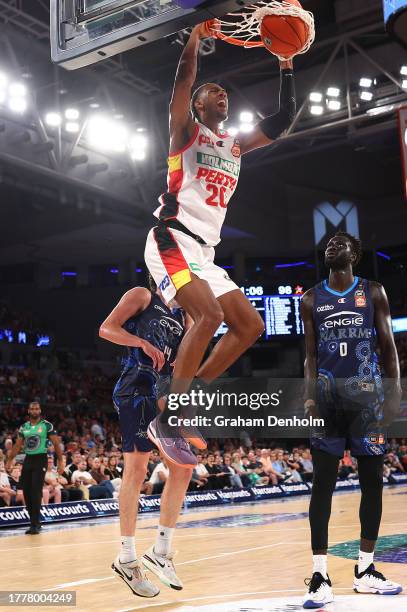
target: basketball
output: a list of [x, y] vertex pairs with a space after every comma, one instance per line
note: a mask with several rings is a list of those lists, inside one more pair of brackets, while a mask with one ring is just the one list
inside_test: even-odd
[[[309, 33], [307, 24], [301, 18], [288, 15], [287, 16], [277, 15], [266, 15], [262, 21], [260, 29], [261, 37], [266, 48], [272, 53], [279, 56], [290, 58], [300, 52], [303, 48], [307, 41]], [[289, 3], [299, 7], [301, 6], [297, 0], [289, 0]]]

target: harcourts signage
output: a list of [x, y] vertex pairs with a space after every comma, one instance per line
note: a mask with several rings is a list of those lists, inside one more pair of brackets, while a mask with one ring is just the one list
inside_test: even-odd
[[[247, 502], [307, 494], [311, 492], [311, 483], [287, 483], [278, 485], [240, 489], [234, 489], [203, 491], [199, 491], [188, 493], [185, 500], [185, 507], [200, 507]], [[51, 522], [95, 518], [102, 516], [119, 516], [119, 505], [117, 500], [104, 500], [70, 502], [59, 504], [50, 504], [41, 508], [42, 522]], [[25, 507], [12, 507], [0, 508], [0, 527], [16, 526], [29, 524], [29, 516]], [[139, 501], [139, 513], [160, 511], [160, 496], [142, 496]], [[359, 479], [351, 479], [343, 481], [337, 481], [335, 490], [350, 491], [359, 487]], [[407, 474], [392, 474], [388, 481], [384, 478], [384, 484], [405, 484], [407, 480]]]

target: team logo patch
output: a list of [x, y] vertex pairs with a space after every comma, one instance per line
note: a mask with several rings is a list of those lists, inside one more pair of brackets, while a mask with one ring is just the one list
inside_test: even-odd
[[355, 306], [358, 307], [366, 307], [366, 296], [363, 290], [357, 290], [355, 293]]
[[369, 443], [374, 444], [380, 444], [382, 445], [386, 443], [385, 436], [382, 434], [372, 434], [367, 436], [368, 440]]
[[239, 158], [241, 155], [241, 150], [240, 141], [237, 139], [235, 139], [231, 149], [232, 155], [237, 158]]

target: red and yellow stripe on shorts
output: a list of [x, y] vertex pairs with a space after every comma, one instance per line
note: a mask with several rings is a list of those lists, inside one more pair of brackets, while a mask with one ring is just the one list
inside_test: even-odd
[[162, 223], [153, 230], [159, 253], [164, 266], [171, 280], [177, 291], [187, 284], [192, 281], [192, 276], [188, 265], [176, 240], [170, 229]]

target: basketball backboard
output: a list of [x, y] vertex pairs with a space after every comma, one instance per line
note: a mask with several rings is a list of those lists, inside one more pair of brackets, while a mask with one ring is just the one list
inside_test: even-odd
[[51, 0], [51, 54], [53, 62], [71, 70], [95, 63], [125, 51], [148, 43], [204, 21], [225, 15], [253, 2], [253, 0], [81, 0]]

